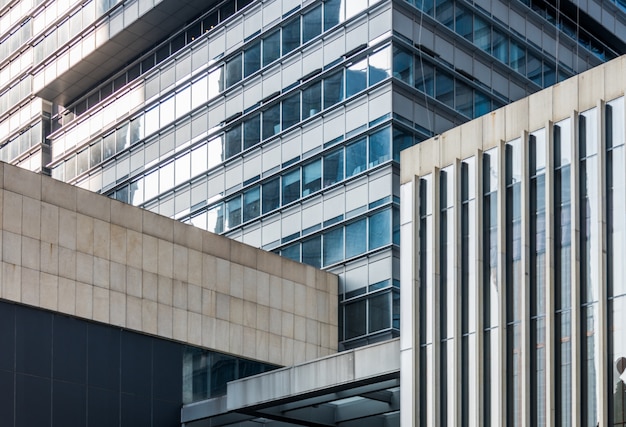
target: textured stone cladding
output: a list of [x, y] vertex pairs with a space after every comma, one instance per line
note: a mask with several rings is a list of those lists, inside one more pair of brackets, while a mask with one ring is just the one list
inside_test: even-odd
[[0, 163], [1, 250], [0, 298], [109, 324], [157, 336], [279, 365], [290, 365], [334, 353], [337, 348], [337, 276], [319, 270], [114, 200], [4, 163]]

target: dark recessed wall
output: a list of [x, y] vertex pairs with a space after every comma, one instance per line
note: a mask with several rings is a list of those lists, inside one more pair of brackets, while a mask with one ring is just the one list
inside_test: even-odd
[[180, 410], [182, 403], [182, 365], [184, 345], [132, 332], [111, 326], [98, 324], [46, 311], [0, 301], [0, 424], [7, 427], [58, 426], [87, 426], [92, 427], [135, 426], [171, 427], [180, 425]]

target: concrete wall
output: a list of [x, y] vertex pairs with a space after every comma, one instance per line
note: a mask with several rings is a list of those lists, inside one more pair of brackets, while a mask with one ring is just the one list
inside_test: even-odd
[[337, 347], [337, 278], [333, 275], [201, 230], [179, 222], [19, 168], [0, 163], [1, 241], [0, 298], [229, 353], [279, 365], [289, 365], [334, 353]]

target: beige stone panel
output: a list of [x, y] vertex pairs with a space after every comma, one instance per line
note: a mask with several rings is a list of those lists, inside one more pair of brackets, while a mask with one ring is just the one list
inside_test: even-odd
[[572, 112], [577, 109], [579, 88], [578, 85], [578, 77], [573, 77], [575, 78], [568, 79], [555, 85], [550, 88], [553, 98], [553, 120], [556, 122], [571, 116]]
[[282, 313], [279, 309], [269, 308], [269, 329], [270, 333], [274, 334], [279, 336], [282, 335]]
[[[217, 288], [217, 262], [217, 258], [211, 255], [202, 254], [202, 282], [201, 284], [203, 288], [216, 290]], [[229, 275], [229, 268], [228, 273]]]
[[230, 245], [230, 260], [234, 263], [249, 267], [256, 269], [257, 267], [257, 249], [245, 244], [236, 241], [232, 241]]
[[157, 301], [162, 304], [166, 304], [167, 305], [172, 306], [173, 302], [173, 287], [172, 278], [166, 277], [159, 275], [158, 278], [158, 297]]
[[243, 326], [240, 324], [232, 324], [231, 322], [230, 329], [230, 335], [228, 351], [233, 354], [242, 354], [243, 348]]
[[243, 267], [243, 298], [248, 301], [256, 303], [257, 301], [257, 287], [258, 289], [257, 281], [257, 277], [260, 273], [256, 270], [252, 269], [248, 267]]
[[257, 351], [256, 346], [256, 330], [253, 328], [243, 326], [243, 353], [244, 357], [252, 358], [254, 359], [258, 359]]
[[143, 270], [149, 272], [154, 273], [158, 273], [158, 239], [153, 237], [144, 235], [143, 237], [142, 266]]
[[111, 223], [133, 231], [137, 233], [141, 233], [143, 228], [142, 226], [143, 220], [143, 211], [133, 206], [110, 198], [110, 221]]
[[93, 320], [109, 323], [110, 297], [108, 289], [98, 288], [100, 287], [93, 287]]
[[187, 284], [187, 309], [191, 312], [202, 313], [202, 289], [198, 286], [191, 284]]
[[78, 214], [76, 218], [77, 226], [76, 249], [87, 254], [93, 254], [94, 248], [94, 219], [90, 217], [80, 214]]
[[201, 286], [202, 284], [202, 259], [203, 255], [201, 252], [194, 250], [189, 250], [188, 253], [188, 279], [187, 279], [190, 284]]
[[306, 323], [306, 342], [310, 343], [317, 346], [321, 345], [320, 330], [320, 323], [311, 319], [305, 319]]
[[[230, 262], [230, 288], [229, 292], [231, 296], [238, 298], [243, 298], [244, 294], [244, 267], [234, 262]], [[218, 288], [220, 285], [218, 281]]]
[[143, 232], [148, 235], [156, 237], [165, 240], [169, 242], [173, 242], [173, 238], [174, 222], [165, 217], [146, 210], [147, 211], [143, 211]]
[[58, 274], [59, 261], [58, 252], [58, 246], [55, 244], [43, 241], [40, 244], [40, 263], [41, 271], [52, 274]]
[[187, 312], [187, 341], [192, 344], [197, 345], [202, 345], [202, 316], [197, 313]]
[[127, 293], [127, 282], [126, 284], [127, 275], [126, 266], [122, 264], [115, 262], [110, 262], [110, 289], [120, 292]]
[[[76, 252], [76, 280], [81, 282], [93, 284], [93, 269], [94, 263], [93, 256], [89, 255], [80, 252]], [[42, 256], [42, 271], [43, 269], [43, 254]]]
[[217, 258], [228, 259], [230, 258], [230, 245], [232, 241], [225, 237], [216, 235], [212, 233], [207, 232], [202, 234], [203, 240], [203, 245], [202, 249], [204, 253], [217, 257]]
[[177, 244], [175, 244], [173, 248], [173, 277], [178, 280], [185, 281], [185, 283], [188, 279], [188, 250], [187, 248]]
[[76, 211], [76, 196], [77, 188], [72, 186], [67, 185], [67, 184], [51, 178], [42, 177], [41, 198], [44, 202], [47, 202], [71, 211]]
[[321, 321], [324, 321], [329, 318], [329, 301], [330, 299], [328, 294], [320, 292], [317, 292], [315, 296], [317, 301], [316, 304], [317, 312], [315, 318]]
[[131, 296], [127, 296], [126, 301], [126, 326], [131, 329], [142, 331], [142, 299], [135, 297]]
[[214, 336], [214, 348], [217, 350], [226, 351], [230, 351], [231, 325], [227, 320], [216, 319], [215, 323]]
[[21, 298], [22, 286], [21, 267], [3, 262], [2, 265], [2, 297], [8, 300], [20, 302]]
[[76, 314], [75, 300], [76, 302], [76, 282], [73, 280], [61, 277], [60, 277], [58, 281], [58, 310], [61, 312], [72, 315]]
[[284, 364], [289, 366], [294, 364], [294, 340], [290, 338], [282, 337], [281, 342], [281, 349], [282, 359], [281, 359]]
[[41, 200], [41, 186], [42, 176], [39, 174], [35, 174], [21, 168], [11, 166], [3, 168], [3, 183], [6, 190], [14, 192], [36, 200]]
[[59, 208], [53, 205], [46, 203], [42, 203], [41, 208], [41, 218], [40, 237], [42, 241], [54, 244], [58, 244], [58, 234], [59, 230], [58, 226], [59, 218]]
[[215, 348], [215, 337], [216, 319], [212, 317], [202, 316], [202, 340], [201, 345], [205, 347], [211, 348]]
[[111, 199], [90, 191], [78, 188], [76, 191], [77, 212], [81, 213], [94, 218], [107, 222], [111, 222]]
[[80, 282], [76, 282], [76, 315], [83, 318], [92, 319], [93, 315], [93, 286]]
[[150, 300], [157, 301], [158, 295], [158, 277], [156, 274], [143, 271], [142, 276], [142, 298]]
[[307, 335], [306, 326], [307, 326], [305, 318], [300, 316], [294, 316], [294, 331], [293, 338], [300, 341], [306, 341], [306, 333]]
[[241, 325], [243, 324], [244, 312], [243, 314], [244, 307], [243, 300], [232, 296], [229, 300], [230, 305], [229, 312], [229, 318], [230, 322], [236, 324]]
[[157, 303], [149, 300], [143, 299], [142, 302], [142, 331], [146, 333], [157, 334]]
[[282, 263], [285, 259], [270, 252], [262, 251], [257, 253], [257, 268], [261, 271], [270, 275], [282, 276]]
[[529, 103], [528, 98], [524, 98], [511, 104], [505, 109], [506, 130], [504, 138], [505, 141], [510, 141], [521, 136], [522, 132], [528, 129], [529, 113], [528, 106], [529, 108]]
[[111, 234], [110, 241], [111, 249], [111, 253], [110, 260], [122, 264], [126, 264], [127, 260], [127, 240], [126, 229], [116, 225], [110, 225]]
[[306, 347], [305, 360], [311, 360], [316, 359], [322, 356], [319, 351], [319, 347], [315, 345], [310, 343], [306, 343], [305, 345]]
[[8, 231], [3, 232], [2, 250], [3, 260], [6, 262], [17, 265], [22, 265], [22, 239], [20, 234], [16, 234]]
[[41, 201], [26, 197], [22, 199], [23, 216], [22, 217], [22, 231], [23, 235], [36, 239], [40, 239], [41, 231]]
[[306, 343], [299, 341], [294, 341], [294, 354], [293, 358], [295, 364], [305, 362], [303, 361], [315, 359], [314, 358], [307, 358], [307, 352], [306, 354], [307, 347]]
[[58, 276], [52, 275], [45, 273], [40, 273], [40, 306], [44, 308], [57, 311], [58, 309], [58, 298], [59, 294], [58, 283], [59, 279]]
[[12, 192], [4, 190], [3, 195], [3, 207], [2, 211], [3, 217], [3, 221], [2, 226], [3, 230], [12, 232], [18, 234], [22, 234], [22, 196]]
[[[605, 84], [604, 77], [604, 67], [597, 67], [591, 69], [584, 73], [577, 76], [579, 89], [578, 106], [577, 110], [580, 112], [596, 106], [598, 99], [603, 96]], [[577, 104], [569, 104], [573, 106]]]
[[[317, 269], [313, 268], [309, 269], [308, 267], [305, 271], [305, 279], [304, 283], [306, 287], [310, 287], [314, 289], [318, 287], [318, 281], [319, 279], [317, 274]], [[325, 277], [323, 276], [318, 276], [321, 277]]]
[[216, 318], [223, 320], [230, 321], [230, 298], [228, 295], [220, 293], [215, 293], [216, 303]]
[[202, 289], [202, 314], [205, 316], [216, 317], [216, 295], [215, 291], [207, 289]]
[[304, 310], [301, 310], [301, 313], [297, 312], [295, 313], [304, 316], [308, 318], [317, 319], [318, 317], [318, 308], [317, 306], [319, 302], [317, 295], [322, 295], [325, 293], [314, 289], [316, 288], [307, 287], [305, 290], [305, 298], [300, 299], [296, 296], [296, 308], [303, 306]]
[[158, 261], [157, 270], [159, 275], [162, 275], [170, 278], [173, 277], [173, 252], [174, 246], [171, 242], [160, 239], [158, 241]]
[[445, 165], [453, 163], [455, 159], [460, 158], [460, 144], [462, 136], [460, 127], [456, 127], [441, 135], [439, 139], [439, 149], [440, 153], [439, 157], [441, 164]]
[[270, 292], [270, 278], [269, 274], [263, 272], [257, 271], [256, 284], [256, 300], [259, 305], [269, 306]]
[[420, 143], [410, 148], [403, 150], [400, 155], [401, 160], [400, 175], [400, 184], [410, 182], [417, 173], [419, 153], [419, 146], [424, 143]]
[[607, 101], [623, 96], [626, 85], [626, 58], [620, 57], [622, 58], [611, 61], [605, 65], [605, 80], [604, 99]]
[[483, 136], [482, 134], [483, 128], [481, 120], [473, 120], [465, 124], [461, 129], [461, 138], [459, 146], [459, 158], [462, 160], [475, 155], [478, 148], [482, 147]]
[[230, 261], [219, 258], [216, 258], [216, 267], [215, 288], [218, 292], [230, 294], [231, 280], [231, 265]]
[[74, 280], [76, 279], [77, 265], [77, 251], [69, 249], [63, 247], [59, 247], [58, 253], [59, 257], [59, 276]]
[[273, 363], [280, 363], [286, 366], [286, 362], [282, 361], [281, 357], [282, 355], [282, 340], [280, 335], [270, 334], [269, 337], [269, 361]]
[[294, 301], [294, 314], [301, 316], [307, 316], [307, 307], [311, 306], [315, 303], [314, 300], [307, 300], [307, 288], [303, 285], [299, 283], [293, 283]]
[[176, 340], [183, 341], [187, 341], [187, 310], [182, 310], [178, 308], [173, 308], [174, 320], [174, 325], [172, 337]]
[[290, 312], [295, 312], [294, 307], [295, 308], [294, 304], [295, 300], [294, 289], [294, 282], [287, 280], [283, 279], [282, 284], [282, 310]]
[[173, 242], [192, 250], [202, 251], [203, 245], [203, 238], [202, 234], [206, 232], [191, 225], [176, 221], [174, 224]]
[[257, 328], [256, 322], [257, 318], [257, 304], [251, 301], [243, 300], [243, 325], [247, 327]]
[[171, 306], [163, 304], [158, 304], [158, 311], [157, 315], [158, 321], [158, 335], [164, 337], [169, 338], [173, 338], [173, 309]]
[[124, 327], [126, 326], [126, 294], [122, 292], [119, 292], [111, 290], [110, 293], [110, 323], [117, 326]]
[[94, 222], [94, 255], [106, 259], [110, 259], [110, 244], [111, 230], [110, 223], [95, 219]]
[[282, 336], [288, 337], [293, 339], [295, 335], [294, 332], [294, 317], [293, 313], [289, 312], [281, 311], [281, 320], [282, 326], [281, 328], [282, 332]]
[[65, 247], [72, 250], [76, 250], [77, 220], [75, 212], [64, 209], [59, 209], [59, 246]]
[[270, 334], [268, 332], [257, 330], [256, 333], [256, 355], [259, 360], [269, 360], [269, 338]]
[[527, 130], [531, 132], [541, 128], [544, 128], [548, 120], [553, 117], [553, 93], [551, 88], [538, 92], [528, 98], [528, 128]]
[[26, 268], [21, 268], [21, 278], [22, 282], [21, 289], [21, 302], [25, 304], [36, 306], [40, 306], [40, 275], [39, 271]]
[[143, 296], [142, 289], [143, 282], [142, 277], [142, 270], [132, 267], [126, 267], [126, 290], [127, 294], [140, 298]]
[[94, 285], [103, 288], [110, 288], [110, 260], [97, 257], [94, 257], [93, 277], [93, 281]]
[[127, 230], [126, 237], [127, 235], [127, 241], [126, 245], [127, 255], [126, 264], [137, 269], [143, 269], [143, 238], [142, 234], [132, 230]]
[[270, 316], [270, 310], [268, 306], [257, 305], [256, 316], [256, 329], [267, 332], [270, 330], [269, 320]]
[[282, 273], [282, 277], [287, 280], [296, 281], [302, 280], [304, 276], [305, 267], [299, 263], [288, 259], [284, 259], [283, 264]]
[[329, 339], [330, 336], [328, 330], [329, 332], [330, 325], [329, 325], [325, 323], [320, 323], [320, 343], [321, 347], [326, 349], [330, 348], [331, 345]]
[[[487, 147], [492, 147], [496, 145], [505, 138], [505, 113], [503, 109], [499, 109], [485, 115], [480, 118], [483, 123], [483, 149], [487, 149]], [[428, 157], [424, 158], [428, 160]]]
[[188, 293], [187, 284], [179, 280], [175, 279], [172, 281], [173, 287], [173, 306], [180, 309], [187, 310], [188, 306], [187, 304], [188, 300]]
[[283, 284], [281, 278], [276, 276], [270, 276], [270, 281], [269, 288], [270, 286], [269, 299], [270, 297], [269, 303], [270, 307], [278, 309], [282, 309], [282, 290]]
[[328, 331], [329, 337], [329, 341], [331, 345], [331, 349], [333, 352], [337, 350], [338, 344], [338, 328], [334, 325], [329, 327]]
[[327, 301], [327, 305], [329, 312], [329, 316], [328, 318], [332, 325], [337, 326], [338, 324], [338, 312], [337, 293], [331, 294], [326, 294]]

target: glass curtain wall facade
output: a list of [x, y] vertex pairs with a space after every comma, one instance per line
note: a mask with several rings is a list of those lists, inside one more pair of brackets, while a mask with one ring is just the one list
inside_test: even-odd
[[[172, 0], [147, 4], [127, 1], [79, 5], [36, 4], [25, 0], [5, 2], [0, 19], [11, 24], [0, 45], [11, 51], [0, 67], [0, 159], [51, 172], [53, 177], [336, 273], [341, 277], [339, 339], [345, 349], [399, 335], [399, 151], [626, 51], [626, 14], [613, 3], [605, 5], [615, 16], [614, 23], [598, 22], [587, 12], [556, 11], [545, 5], [523, 2], [467, 3], [463, 1], [428, 2], [380, 0], [272, 1], [236, 0], [190, 3], [184, 12], [161, 22]], [[479, 322], [468, 316], [464, 328], [445, 338], [466, 349], [472, 348]]]
[[[546, 123], [540, 128], [524, 128], [516, 123], [503, 134], [522, 136], [500, 142], [480, 141], [480, 136], [460, 138], [465, 132], [472, 133], [485, 123], [469, 124], [440, 138], [456, 153], [466, 153], [462, 160], [443, 154], [448, 160], [429, 159], [427, 152], [438, 139], [423, 142], [430, 144], [420, 152], [416, 146], [403, 159], [402, 203], [412, 204], [402, 210], [403, 258], [402, 291], [414, 286], [413, 310], [418, 310], [415, 345], [419, 344], [413, 380], [403, 371], [416, 390], [408, 398], [418, 402], [419, 414], [411, 421], [421, 425], [446, 424], [456, 418], [460, 425], [569, 425], [577, 418], [582, 426], [624, 426], [624, 388], [626, 360], [623, 325], [625, 312], [623, 255], [624, 203], [626, 196], [623, 149], [626, 129], [625, 97], [591, 102], [592, 107], [578, 113], [573, 107], [568, 118], [550, 122], [550, 108], [534, 116], [534, 123]], [[464, 342], [451, 353], [450, 321], [464, 333], [466, 319], [481, 319], [483, 333], [466, 350]], [[461, 277], [449, 273], [450, 244], [456, 242], [461, 254], [469, 248], [482, 257], [461, 258]], [[450, 307], [450, 289], [461, 288], [459, 306], [471, 301], [467, 307]], [[467, 204], [471, 194], [483, 194], [482, 203]], [[448, 390], [451, 384], [462, 390], [459, 401]], [[511, 117], [529, 123], [515, 114], [523, 110], [512, 108]], [[414, 242], [409, 242], [413, 221], [416, 229]], [[525, 104], [532, 116], [533, 101]], [[408, 312], [403, 311], [403, 321], [409, 321]], [[477, 242], [470, 236], [483, 236]], [[411, 417], [403, 414], [403, 423]]]

